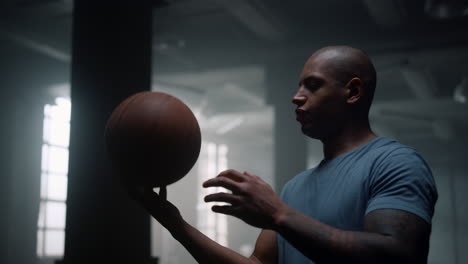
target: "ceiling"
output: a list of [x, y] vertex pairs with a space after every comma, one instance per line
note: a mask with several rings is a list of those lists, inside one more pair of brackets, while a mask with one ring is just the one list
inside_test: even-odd
[[[462, 0], [329, 0], [325, 1], [297, 0], [284, 1], [274, 0], [167, 0], [155, 5], [153, 13], [153, 88], [172, 92], [187, 101], [199, 114], [210, 131], [219, 131], [220, 124], [239, 123], [239, 118], [244, 119], [236, 126], [243, 126], [244, 134], [235, 129], [229, 132], [241, 136], [266, 133], [272, 128], [273, 116], [266, 99], [268, 67], [280, 63], [299, 70], [306, 58], [315, 50], [325, 45], [346, 44], [362, 48], [372, 57], [378, 72], [378, 88], [371, 116], [372, 122], [379, 132], [426, 147], [428, 142], [444, 144], [461, 140], [467, 146], [468, 112], [466, 101], [468, 81], [463, 82], [468, 76], [468, 1]], [[34, 60], [46, 60], [53, 70], [70, 66], [71, 32], [73, 0], [3, 0], [0, 6], [0, 44], [2, 49], [24, 49], [37, 55]], [[66, 85], [57, 86], [57, 79], [51, 78], [49, 93], [65, 96], [69, 91]], [[29, 59], [17, 58], [28, 64]], [[291, 83], [291, 90], [295, 89], [295, 83]]]

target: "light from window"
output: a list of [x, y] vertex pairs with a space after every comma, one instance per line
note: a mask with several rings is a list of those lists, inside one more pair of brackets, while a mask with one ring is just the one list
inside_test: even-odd
[[[225, 189], [218, 187], [216, 188], [203, 188], [200, 192], [198, 197], [197, 212], [197, 226], [200, 231], [215, 241], [224, 246], [228, 246], [227, 236], [228, 234], [227, 219], [227, 215], [212, 212], [210, 207], [217, 203], [205, 203], [203, 198], [207, 195], [213, 193], [226, 191]], [[225, 144], [216, 144], [211, 142], [209, 143], [204, 143], [203, 142], [199, 160], [199, 178], [200, 184], [205, 181], [216, 176], [220, 172], [226, 170], [228, 166], [227, 158], [228, 148]]]
[[63, 257], [65, 236], [66, 199], [67, 195], [68, 153], [70, 129], [71, 104], [69, 99], [63, 98], [56, 98], [54, 106], [47, 104], [44, 108], [43, 139], [41, 169], [41, 200], [38, 221], [37, 244], [37, 255], [40, 257]]

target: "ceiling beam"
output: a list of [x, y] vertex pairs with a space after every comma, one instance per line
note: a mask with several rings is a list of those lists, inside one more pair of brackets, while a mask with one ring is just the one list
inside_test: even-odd
[[405, 23], [407, 20], [409, 15], [406, 7], [405, 0], [362, 0], [368, 10], [369, 14], [377, 24], [381, 26], [390, 28], [398, 26]]
[[230, 0], [218, 0], [217, 3], [221, 4], [229, 12], [241, 22], [245, 26], [260, 37], [269, 40], [280, 40], [284, 38], [285, 34], [285, 26], [278, 21], [278, 17], [273, 15], [271, 10], [270, 10], [259, 1], [253, 1], [256, 5], [255, 6], [251, 4], [252, 1], [242, 0], [238, 0], [234, 1]]
[[37, 52], [46, 56], [52, 58], [61, 62], [68, 63], [71, 61], [71, 56], [66, 52], [60, 50], [51, 46], [37, 41], [15, 32], [8, 30], [1, 26], [0, 27], [0, 36], [4, 37], [17, 44], [24, 47]]

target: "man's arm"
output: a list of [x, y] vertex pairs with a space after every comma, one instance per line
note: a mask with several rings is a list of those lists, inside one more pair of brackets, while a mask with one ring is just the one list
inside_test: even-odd
[[411, 213], [405, 211], [393, 209], [381, 209], [370, 212], [366, 217], [364, 229], [370, 232], [378, 233], [392, 238], [398, 245], [399, 254], [403, 259], [399, 262], [404, 264], [404, 259], [411, 263], [426, 263], [429, 249], [429, 243], [431, 230], [431, 226], [421, 218]]
[[309, 258], [319, 263], [426, 263], [429, 245], [430, 225], [416, 215], [404, 211], [392, 209], [382, 209], [371, 212], [365, 218], [365, 226], [363, 232], [341, 230], [322, 223], [295, 210], [290, 209], [279, 217], [275, 229], [290, 243]]
[[388, 209], [382, 209], [374, 210], [366, 216], [364, 230], [359, 232], [341, 230], [320, 222], [290, 207], [279, 199], [269, 185], [259, 177], [247, 172], [241, 173], [234, 170], [228, 170], [221, 173], [217, 177], [204, 182], [203, 187], [225, 187], [233, 192], [211, 194], [205, 197], [206, 202], [226, 202], [232, 204], [223, 206], [212, 206], [213, 211], [235, 216], [256, 227], [273, 230], [280, 234], [291, 244], [313, 261], [320, 263], [425, 263], [427, 257], [430, 229], [430, 225], [414, 214], [400, 210]]
[[254, 251], [250, 258], [258, 263], [265, 264], [274, 264], [278, 263], [278, 252], [276, 232], [269, 230], [262, 230], [262, 231], [257, 239]]
[[161, 197], [151, 190], [146, 190], [144, 194], [138, 199], [151, 215], [163, 225], [171, 233], [174, 238], [180, 242], [199, 263], [246, 264], [276, 264], [276, 235], [273, 231], [265, 230], [261, 232], [257, 240], [255, 250], [251, 257], [247, 258], [228, 248], [222, 246], [209, 238], [184, 220], [176, 207], [165, 199], [165, 188]]

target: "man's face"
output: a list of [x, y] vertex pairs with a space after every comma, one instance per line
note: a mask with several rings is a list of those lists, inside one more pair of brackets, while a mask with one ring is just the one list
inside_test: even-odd
[[327, 63], [332, 57], [319, 55], [317, 56], [312, 56], [306, 63], [300, 76], [299, 87], [292, 100], [293, 103], [297, 105], [296, 112], [296, 119], [302, 124], [302, 132], [306, 135], [313, 138], [323, 140], [337, 133], [342, 127], [345, 120], [346, 104], [346, 90], [334, 77], [329, 63]]

